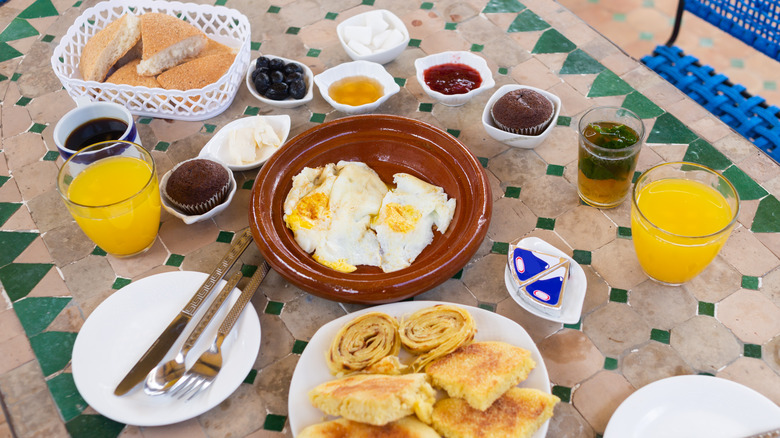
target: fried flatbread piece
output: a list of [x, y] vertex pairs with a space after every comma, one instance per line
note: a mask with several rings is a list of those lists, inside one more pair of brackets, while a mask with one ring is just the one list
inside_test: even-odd
[[194, 26], [174, 16], [161, 13], [150, 13], [141, 15], [142, 59], [137, 68], [138, 74], [146, 76], [154, 76], [181, 63], [185, 59], [197, 56], [206, 46], [208, 39], [202, 31]]
[[138, 75], [136, 68], [141, 59], [136, 59], [129, 62], [117, 70], [108, 77], [105, 82], [109, 83], [130, 85], [131, 86], [142, 86], [152, 88], [161, 88], [160, 84], [155, 77]]
[[103, 81], [111, 68], [115, 64], [138, 43], [141, 37], [141, 27], [139, 18], [132, 14], [126, 14], [112, 22], [89, 39], [85, 45], [79, 60], [79, 70], [84, 80], [91, 81]]
[[296, 437], [300, 438], [418, 438], [439, 438], [440, 436], [434, 429], [423, 423], [413, 416], [408, 416], [382, 426], [378, 426], [356, 422], [342, 418], [309, 426], [302, 430]]

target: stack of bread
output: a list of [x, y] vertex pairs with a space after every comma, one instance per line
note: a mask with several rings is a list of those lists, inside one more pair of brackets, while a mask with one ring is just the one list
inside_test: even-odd
[[236, 56], [235, 50], [209, 38], [201, 30], [189, 23], [174, 16], [161, 13], [150, 12], [139, 15], [127, 14], [112, 22], [89, 39], [85, 45], [80, 57], [79, 70], [84, 80], [178, 90], [198, 89], [217, 81], [228, 71]]
[[[555, 396], [536, 389], [516, 387], [526, 378], [536, 365], [529, 351], [507, 343], [495, 341], [473, 342], [476, 326], [469, 312], [457, 306], [439, 305], [420, 310], [398, 322], [395, 318], [380, 312], [370, 312], [351, 321], [338, 332], [326, 354], [326, 360], [332, 374], [341, 378], [320, 384], [308, 393], [313, 405], [325, 413], [342, 418], [308, 426], [299, 433], [298, 438], [385, 436], [419, 438], [443, 436], [447, 438], [486, 437], [529, 438], [552, 416], [554, 407], [560, 400]], [[401, 365], [397, 355], [400, 347], [417, 356], [409, 365]], [[441, 389], [446, 396], [438, 400], [435, 388]]]

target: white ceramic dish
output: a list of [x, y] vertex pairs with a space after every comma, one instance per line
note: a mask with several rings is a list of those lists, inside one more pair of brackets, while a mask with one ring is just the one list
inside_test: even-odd
[[[350, 58], [356, 61], [361, 60], [375, 62], [381, 64], [385, 64], [397, 58], [406, 48], [410, 40], [410, 36], [406, 27], [399, 17], [387, 10], [382, 9], [371, 11], [356, 15], [345, 20], [337, 26], [337, 34], [341, 43], [343, 48]], [[381, 14], [381, 18], [389, 25], [389, 29], [396, 29], [402, 34], [403, 38], [399, 43], [391, 47], [388, 47], [373, 51], [369, 54], [360, 55], [348, 45], [347, 37], [345, 35], [345, 29], [351, 26], [365, 26], [367, 17], [371, 14]]]
[[254, 86], [251, 75], [255, 69], [256, 59], [251, 61], [247, 70], [245, 81], [247, 87], [252, 95], [262, 103], [280, 108], [295, 108], [310, 102], [313, 98], [314, 77], [310, 68], [303, 63], [298, 61], [277, 56], [262, 54], [258, 56], [264, 56], [270, 59], [280, 59], [287, 63], [294, 63], [298, 64], [303, 68], [305, 81], [307, 88], [306, 95], [300, 99], [296, 99], [289, 97], [284, 100], [275, 100], [267, 98], [258, 93]]
[[[493, 94], [486, 104], [482, 116], [482, 122], [486, 131], [492, 138], [510, 146], [519, 148], [530, 149], [534, 148], [543, 142], [556, 125], [561, 109], [561, 101], [559, 97], [544, 90], [528, 86], [513, 84], [509, 84], [501, 87]], [[554, 111], [552, 120], [542, 133], [535, 136], [516, 134], [502, 130], [495, 125], [491, 114], [491, 110], [495, 102], [504, 95], [509, 92], [518, 89], [527, 89], [535, 91], [547, 97], [553, 103]]]
[[180, 219], [186, 224], [191, 224], [212, 218], [226, 209], [231, 202], [234, 195], [237, 189], [237, 184], [233, 174], [229, 167], [223, 163], [213, 159], [211, 160], [218, 162], [224, 166], [228, 172], [232, 187], [226, 198], [223, 202], [207, 212], [200, 215], [188, 215], [179, 211], [172, 205], [168, 201], [162, 192], [173, 169], [165, 173], [161, 179], [160, 184], [162, 206], [167, 212]]
[[[504, 274], [506, 287], [511, 297], [522, 307], [536, 316], [549, 320], [566, 324], [573, 324], [579, 321], [587, 287], [587, 279], [581, 266], [563, 252], [541, 239], [534, 237], [529, 237], [519, 241], [515, 246], [530, 250], [538, 251], [566, 258], [570, 263], [570, 276], [567, 282], [560, 315], [554, 316], [546, 314], [519, 296], [509, 267], [505, 266]], [[515, 247], [509, 247], [511, 251]]]
[[[342, 326], [359, 315], [373, 311], [379, 311], [398, 318], [424, 308], [439, 304], [453, 304], [433, 301], [410, 301], [372, 307], [346, 315], [330, 322], [319, 329], [310, 340], [299, 360], [292, 377], [289, 394], [288, 407], [290, 426], [294, 437], [306, 426], [326, 420], [326, 415], [313, 406], [308, 399], [307, 393], [318, 384], [335, 379], [330, 373], [325, 361], [325, 353], [336, 334]], [[522, 327], [510, 319], [489, 311], [474, 307], [460, 305], [471, 313], [477, 328], [476, 341], [502, 341], [521, 347], [530, 351], [536, 366], [525, 381], [518, 386], [534, 388], [550, 393], [550, 384], [548, 374], [542, 358], [532, 339]], [[547, 432], [549, 422], [545, 422], [532, 438], [544, 438]], [[401, 356], [402, 362], [407, 361], [410, 356], [402, 349]]]
[[240, 171], [252, 169], [257, 167], [264, 163], [279, 148], [265, 147], [261, 149], [256, 161], [250, 163], [240, 164], [231, 163], [228, 147], [228, 141], [230, 137], [230, 131], [234, 129], [238, 129], [251, 126], [261, 119], [265, 120], [273, 129], [279, 137], [281, 141], [280, 149], [288, 137], [291, 124], [291, 120], [289, 115], [272, 115], [268, 116], [255, 116], [245, 117], [232, 121], [219, 130], [203, 148], [199, 154], [199, 158], [209, 158], [226, 164], [228, 168], [234, 171]]
[[780, 407], [757, 391], [735, 382], [717, 377], [696, 375], [686, 375], [667, 378], [646, 385], [629, 396], [615, 411], [606, 428], [603, 438], [653, 438], [657, 437], [672, 438], [717, 438], [746, 437], [780, 427]]
[[[72, 358], [73, 377], [78, 391], [87, 403], [100, 414], [118, 422], [141, 426], [159, 426], [183, 421], [208, 411], [226, 399], [243, 382], [256, 360], [260, 345], [260, 327], [258, 315], [252, 306], [246, 307], [222, 346], [224, 361], [222, 370], [210, 388], [188, 402], [165, 396], [154, 397], [145, 394], [140, 385], [124, 396], [115, 396], [113, 392], [119, 382], [191, 297], [208, 276], [199, 272], [176, 271], [158, 274], [135, 281], [114, 293], [98, 306], [86, 320], [75, 341]], [[214, 339], [218, 327], [232, 304], [238, 297], [238, 288], [234, 290], [185, 360], [189, 368]], [[183, 334], [163, 360], [169, 360], [173, 357], [210, 303], [210, 298], [201, 307]], [[224, 284], [222, 280], [216, 287], [217, 292]]]
[[[374, 62], [364, 61], [355, 61], [341, 64], [340, 64], [321, 73], [315, 76], [314, 80], [323, 98], [334, 108], [342, 112], [350, 115], [361, 114], [372, 112], [393, 95], [400, 91], [400, 87], [382, 65]], [[363, 76], [375, 79], [383, 86], [384, 94], [377, 100], [367, 104], [356, 106], [342, 104], [335, 101], [330, 97], [328, 91], [331, 85], [341, 79], [356, 76]]]
[[[470, 99], [486, 90], [493, 88], [495, 84], [492, 74], [484, 58], [467, 51], [448, 51], [434, 54], [421, 58], [416, 59], [414, 63], [416, 70], [416, 76], [418, 81], [425, 92], [432, 98], [447, 106], [459, 106], [464, 104]], [[447, 95], [433, 90], [425, 83], [424, 73], [428, 68], [443, 64], [464, 64], [478, 71], [482, 80], [480, 86], [463, 94], [459, 94]]]

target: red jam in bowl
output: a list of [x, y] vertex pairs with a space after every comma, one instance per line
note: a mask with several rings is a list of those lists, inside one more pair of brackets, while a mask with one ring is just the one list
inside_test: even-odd
[[478, 71], [468, 65], [455, 63], [447, 63], [434, 66], [424, 70], [423, 75], [426, 84], [433, 90], [446, 95], [464, 94], [479, 87], [482, 83], [482, 79]]

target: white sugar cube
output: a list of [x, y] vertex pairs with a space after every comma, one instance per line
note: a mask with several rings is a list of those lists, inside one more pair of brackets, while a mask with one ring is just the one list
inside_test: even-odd
[[348, 44], [355, 41], [365, 46], [366, 45], [370, 44], [372, 37], [372, 31], [370, 27], [364, 26], [344, 26], [344, 38]]
[[381, 49], [388, 49], [396, 46], [401, 43], [404, 39], [403, 35], [400, 31], [396, 29], [392, 29], [387, 37], [383, 43]]
[[386, 30], [378, 34], [373, 37], [370, 47], [376, 50], [382, 48], [384, 43], [392, 32], [391, 30]]
[[376, 35], [385, 30], [388, 29], [389, 25], [387, 21], [385, 20], [383, 12], [378, 10], [376, 11], [372, 11], [366, 14], [365, 17], [366, 26], [372, 29], [372, 35]]
[[356, 40], [352, 40], [347, 43], [347, 46], [353, 50], [357, 55], [362, 56], [370, 55], [372, 52], [372, 50], [364, 44]]

